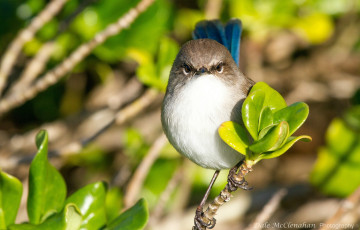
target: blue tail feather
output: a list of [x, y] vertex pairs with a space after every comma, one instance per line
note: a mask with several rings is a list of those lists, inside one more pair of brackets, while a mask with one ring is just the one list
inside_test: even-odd
[[214, 20], [208, 21], [204, 20], [206, 21], [201, 21], [197, 23], [194, 31], [193, 32], [193, 39], [209, 38], [217, 41], [225, 46], [227, 46], [227, 42], [226, 38], [225, 31], [223, 24], [218, 20]]
[[223, 45], [229, 50], [237, 65], [239, 65], [240, 38], [241, 37], [242, 27], [241, 21], [238, 19], [231, 19], [225, 26], [218, 20], [201, 21], [197, 23], [193, 32], [193, 39], [198, 39], [207, 38], [215, 40]]
[[227, 47], [232, 55], [237, 65], [239, 65], [240, 46], [240, 42], [242, 30], [242, 25], [240, 20], [238, 19], [232, 19], [227, 23], [225, 27], [225, 31], [226, 37], [229, 43], [229, 46]]

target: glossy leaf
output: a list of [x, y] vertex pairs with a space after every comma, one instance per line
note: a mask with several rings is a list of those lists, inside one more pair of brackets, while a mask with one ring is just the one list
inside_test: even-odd
[[284, 122], [281, 122], [277, 125], [271, 128], [268, 132], [263, 138], [256, 141], [251, 145], [249, 147], [250, 150], [256, 153], [261, 153], [271, 151], [273, 151], [282, 146], [282, 145], [286, 140], [288, 137], [289, 131], [289, 127], [287, 123], [288, 122], [282, 121]]
[[243, 104], [242, 111], [242, 118], [245, 126], [252, 137], [255, 141], [258, 140], [258, 134], [262, 128], [270, 125], [271, 119], [271, 113], [274, 113], [282, 108], [286, 107], [285, 99], [280, 95], [277, 91], [273, 89], [264, 82], [257, 82], [252, 88], [248, 96], [245, 100]]
[[244, 124], [250, 134], [254, 140], [258, 140], [258, 135], [259, 121], [260, 115], [262, 111], [265, 99], [265, 94], [263, 91], [259, 90], [257, 91], [252, 91], [245, 100], [242, 107], [242, 116]]
[[264, 82], [257, 82], [252, 88], [250, 93], [255, 91], [260, 90], [264, 92], [265, 94], [265, 98], [264, 105], [269, 107], [273, 113], [285, 107], [286, 107], [286, 103], [284, 99], [279, 93]]
[[59, 213], [55, 214], [51, 216], [42, 223], [38, 225], [32, 224], [18, 224], [9, 226], [9, 230], [64, 230], [76, 230], [80, 229], [80, 227], [82, 220], [81, 214], [79, 210], [76, 206], [75, 204], [69, 204], [65, 206], [65, 208]]
[[309, 109], [308, 105], [302, 102], [297, 102], [278, 111], [274, 113], [274, 124], [278, 123], [282, 121], [286, 121], [289, 125], [289, 132], [291, 136], [303, 123], [304, 123], [307, 118], [309, 113]]
[[249, 145], [249, 137], [244, 127], [237, 123], [232, 121], [228, 121], [223, 123], [222, 123], [218, 130], [219, 134], [223, 141], [229, 145], [231, 147], [240, 153], [246, 156], [247, 148]]
[[105, 201], [106, 189], [106, 185], [102, 182], [95, 182], [97, 183], [90, 184], [80, 189], [73, 194], [68, 198], [66, 199], [65, 203], [69, 204], [73, 203], [79, 208], [82, 215], [82, 221], [80, 229], [93, 230], [91, 229], [97, 230], [101, 227], [106, 224]]
[[259, 123], [260, 121], [258, 132], [259, 132], [265, 128], [273, 124], [273, 114], [270, 108], [271, 107], [266, 106], [262, 111], [259, 118]]
[[289, 137], [284, 145], [280, 148], [275, 151], [271, 152], [267, 152], [260, 155], [260, 159], [269, 159], [277, 157], [283, 154], [298, 141], [300, 140], [305, 141], [310, 141], [312, 140], [310, 136], [302, 135], [304, 136], [293, 137]]
[[28, 215], [30, 223], [35, 224], [41, 224], [47, 217], [53, 213], [62, 211], [66, 194], [66, 186], [64, 180], [61, 175], [49, 162], [47, 157], [48, 147], [48, 137], [47, 132], [43, 130], [38, 133], [36, 137], [36, 142], [38, 149], [37, 155], [35, 157], [30, 166], [29, 179], [29, 194], [27, 204]]
[[141, 230], [145, 227], [148, 220], [149, 215], [148, 211], [147, 202], [143, 199], [141, 199], [132, 207], [124, 212], [110, 223], [107, 227], [106, 230]]
[[16, 178], [4, 172], [0, 171], [0, 229], [6, 229], [7, 226], [14, 223], [20, 203], [22, 194], [22, 185], [20, 181]]

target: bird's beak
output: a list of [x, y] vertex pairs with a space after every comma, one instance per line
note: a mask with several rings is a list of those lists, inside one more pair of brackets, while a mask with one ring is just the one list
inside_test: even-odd
[[198, 71], [196, 71], [195, 75], [202, 76], [200, 75], [207, 74], [209, 72], [207, 68], [205, 67], [200, 67], [202, 68], [198, 69]]

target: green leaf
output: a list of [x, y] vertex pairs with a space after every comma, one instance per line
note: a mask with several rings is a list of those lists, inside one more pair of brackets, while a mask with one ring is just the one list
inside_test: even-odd
[[106, 224], [105, 203], [106, 187], [105, 183], [101, 182], [95, 182], [97, 183], [90, 184], [80, 189], [70, 196], [70, 197], [66, 199], [65, 203], [68, 204], [72, 203], [76, 205], [80, 210], [82, 217], [81, 229], [92, 230], [92, 229], [96, 230]]
[[35, 157], [30, 166], [29, 179], [29, 194], [27, 203], [27, 207], [30, 223], [35, 224], [41, 224], [47, 217], [53, 213], [62, 211], [66, 194], [66, 186], [64, 180], [61, 175], [49, 162], [47, 157], [48, 145], [48, 136], [46, 131], [41, 130], [36, 137], [36, 142], [38, 149], [37, 155]]
[[4, 172], [0, 171], [0, 229], [6, 229], [6, 227], [15, 222], [16, 217], [19, 207], [21, 199], [22, 193], [22, 185], [20, 181], [16, 178]]
[[264, 82], [257, 82], [252, 88], [248, 96], [245, 100], [243, 104], [242, 111], [242, 118], [245, 126], [252, 137], [255, 141], [258, 140], [258, 135], [261, 129], [271, 124], [271, 114], [287, 106], [286, 105], [285, 101], [281, 95], [277, 91], [273, 89]]
[[264, 105], [269, 107], [273, 113], [287, 106], [285, 101], [283, 97], [279, 93], [264, 82], [257, 82], [252, 88], [250, 93], [255, 91], [260, 90], [264, 92], [265, 94], [265, 98]]
[[42, 223], [38, 225], [32, 224], [18, 224], [9, 226], [9, 230], [50, 230], [48, 229], [55, 230], [76, 230], [80, 229], [80, 227], [82, 220], [81, 214], [75, 204], [69, 204], [68, 203], [62, 211], [62, 212], [55, 214], [51, 216]]
[[260, 155], [260, 159], [269, 159], [277, 157], [283, 154], [284, 153], [298, 141], [300, 140], [305, 141], [310, 141], [312, 140], [310, 136], [302, 135], [303, 136], [293, 137], [289, 137], [283, 146], [275, 151], [271, 152], [267, 152]]
[[244, 155], [246, 155], [247, 149], [249, 145], [249, 137], [244, 127], [237, 123], [232, 121], [228, 121], [223, 123], [222, 123], [218, 130], [220, 136], [225, 143], [226, 143], [235, 150]]
[[256, 141], [251, 145], [249, 147], [250, 150], [256, 153], [261, 153], [275, 150], [282, 146], [282, 145], [286, 140], [288, 137], [289, 131], [289, 127], [286, 121], [282, 121], [284, 122], [281, 122], [277, 125], [271, 128], [263, 138], [257, 141]]
[[244, 124], [250, 134], [254, 140], [258, 140], [259, 121], [261, 112], [262, 112], [265, 99], [265, 94], [263, 91], [259, 90], [257, 91], [252, 91], [245, 100], [242, 107], [242, 116]]
[[258, 132], [259, 132], [264, 129], [264, 128], [269, 126], [273, 124], [273, 114], [270, 108], [271, 107], [266, 106], [262, 111], [259, 118], [260, 124], [259, 123], [259, 128]]
[[282, 121], [286, 121], [289, 125], [289, 132], [291, 136], [303, 123], [304, 123], [308, 116], [309, 112], [309, 108], [307, 104], [303, 102], [297, 102], [278, 111], [274, 113], [274, 124], [278, 123]]
[[144, 228], [145, 227], [148, 220], [148, 216], [149, 216], [147, 204], [145, 200], [144, 199], [140, 199], [134, 206], [127, 210], [115, 219], [107, 226], [106, 230], [140, 230]]

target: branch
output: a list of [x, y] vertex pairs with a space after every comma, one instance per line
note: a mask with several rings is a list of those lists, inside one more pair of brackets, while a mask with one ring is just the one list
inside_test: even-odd
[[[231, 193], [237, 190], [237, 187], [233, 187], [229, 180], [225, 187], [215, 199], [209, 205], [205, 212], [204, 213], [203, 212], [202, 219], [204, 223], [209, 223], [210, 226], [219, 208], [224, 204], [229, 201], [231, 197]], [[250, 166], [246, 165], [245, 161], [239, 168], [239, 169], [238, 173], [234, 175], [234, 179], [238, 182], [243, 182], [245, 177], [248, 173], [252, 171], [252, 169]], [[199, 229], [195, 226], [191, 229], [196, 230], [206, 230], [206, 226], [203, 226]]]
[[139, 191], [140, 191], [144, 181], [151, 167], [157, 158], [161, 150], [167, 142], [167, 137], [163, 134], [161, 134], [154, 143], [140, 164], [137, 168], [133, 176], [126, 189], [125, 197], [124, 198], [124, 202], [125, 208], [132, 206], [135, 202], [137, 198]]
[[21, 75], [14, 84], [9, 87], [11, 87], [7, 95], [19, 93], [29, 86], [44, 69], [47, 62], [51, 56], [56, 47], [55, 39], [68, 28], [73, 19], [85, 9], [88, 5], [99, 0], [83, 0], [80, 4], [74, 12], [73, 12], [66, 18], [60, 23], [59, 28], [56, 35], [52, 40], [45, 43], [27, 65], [25, 69]]
[[44, 70], [45, 66], [45, 65], [50, 57], [56, 46], [54, 42], [48, 42], [42, 46], [35, 56], [28, 64], [23, 72], [19, 78], [10, 89], [8, 95], [20, 93], [26, 89], [40, 73]]
[[256, 218], [245, 230], [261, 229], [263, 225], [272, 215], [275, 212], [284, 196], [287, 194], [287, 190], [285, 189], [280, 189], [280, 190], [276, 192], [266, 205], [264, 207], [260, 213], [258, 214]]
[[4, 54], [0, 64], [0, 96], [10, 72], [14, 65], [18, 55], [20, 52], [24, 44], [29, 41], [34, 37], [34, 34], [56, 15], [62, 8], [63, 6], [68, 0], [53, 0], [32, 20], [28, 27], [21, 31], [11, 44]]
[[94, 48], [103, 43], [106, 39], [119, 33], [123, 29], [129, 27], [139, 15], [149, 7], [155, 0], [141, 0], [137, 6], [131, 9], [122, 17], [118, 19], [118, 21], [109, 25], [102, 31], [97, 34], [93, 39], [77, 48], [70, 56], [52, 70], [46, 73], [43, 77], [36, 81], [34, 85], [25, 90], [22, 94], [16, 94], [11, 97], [7, 98], [0, 102], [0, 114], [3, 114], [14, 108], [35, 97], [38, 93], [43, 91], [60, 80], [60, 78], [71, 70], [77, 64], [88, 55], [89, 55]]
[[[331, 228], [329, 227], [334, 225], [333, 224], [341, 223], [341, 219], [352, 212], [356, 212], [359, 206], [360, 200], [360, 187], [358, 187], [349, 197], [344, 200], [335, 214], [324, 223], [320, 229], [321, 230], [327, 230]], [[359, 215], [360, 214], [356, 213], [356, 218], [359, 219]]]
[[158, 201], [151, 214], [151, 217], [149, 221], [149, 226], [153, 226], [159, 219], [161, 217], [165, 207], [165, 205], [170, 198], [170, 197], [174, 190], [178, 185], [180, 180], [182, 179], [184, 172], [184, 164], [185, 166], [184, 162], [176, 171], [171, 178], [163, 192], [161, 194]]
[[158, 92], [152, 89], [148, 89], [142, 96], [116, 113], [114, 117], [110, 122], [106, 124], [95, 133], [88, 137], [82, 141], [75, 141], [60, 149], [59, 154], [61, 155], [65, 155], [69, 153], [74, 153], [78, 152], [85, 146], [90, 142], [94, 140], [114, 124], [121, 125], [125, 122], [134, 117], [144, 110], [146, 108], [156, 99], [159, 94]]

